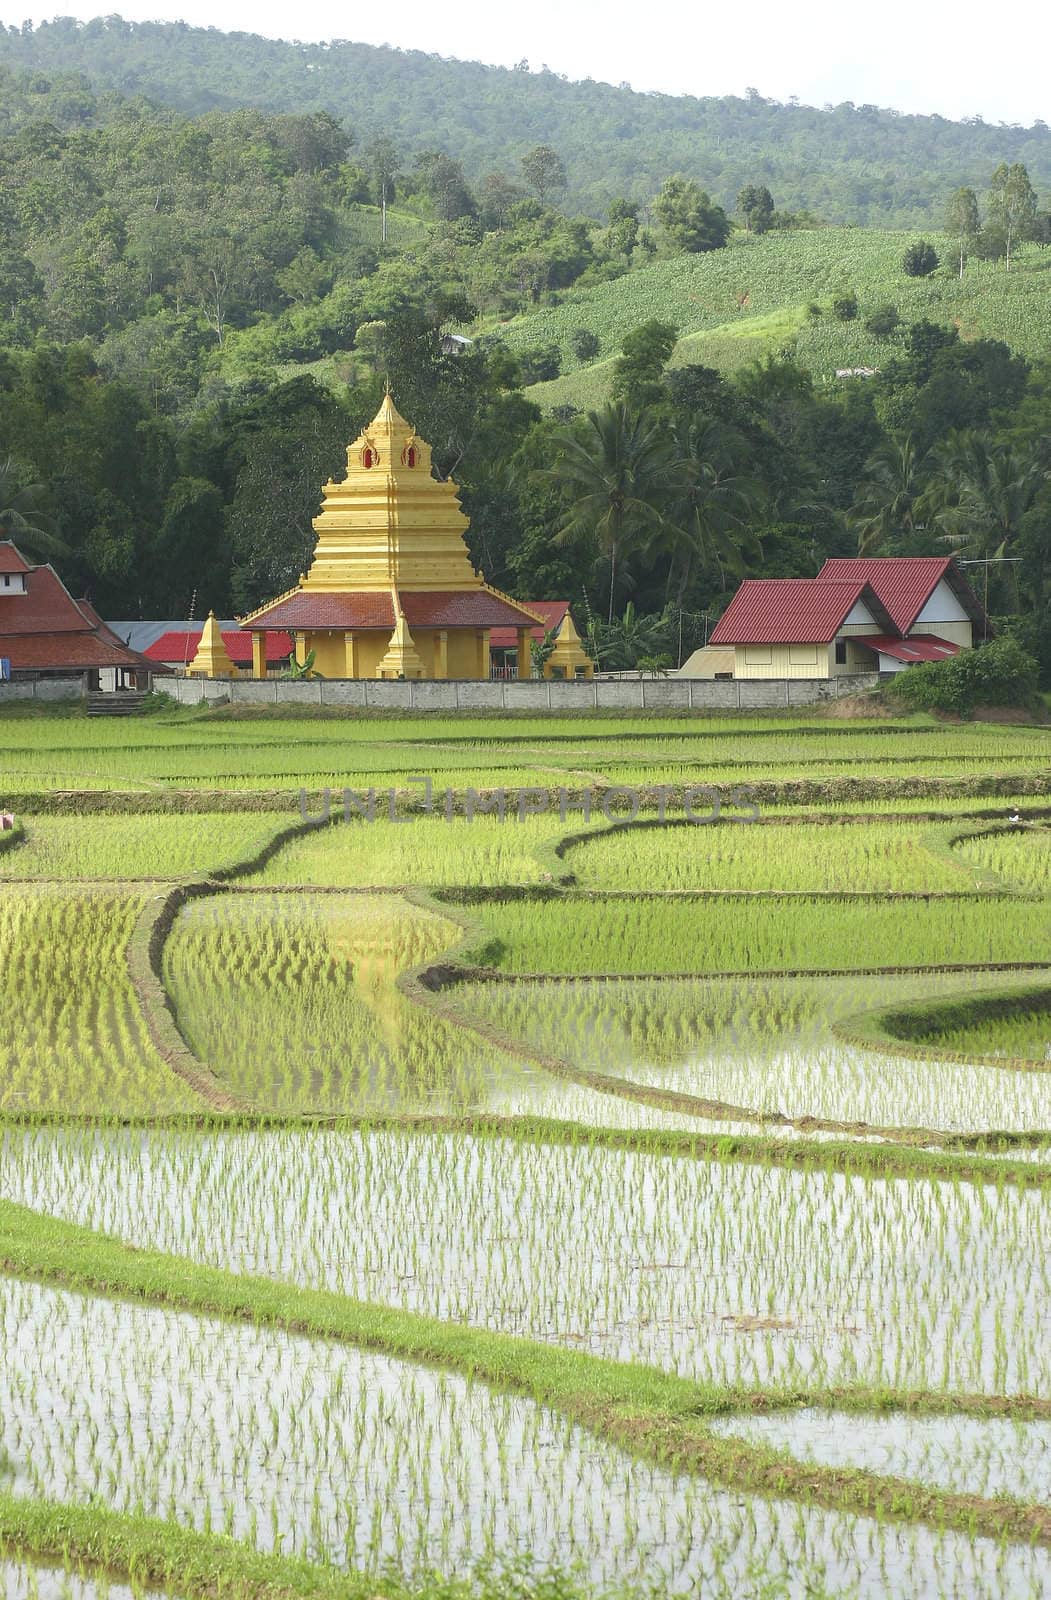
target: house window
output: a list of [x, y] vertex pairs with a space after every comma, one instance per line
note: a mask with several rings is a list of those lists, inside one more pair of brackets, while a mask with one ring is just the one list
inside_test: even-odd
[[847, 662], [847, 640], [838, 638], [835, 642], [835, 664], [844, 666]]
[[810, 645], [792, 645], [789, 649], [789, 664], [797, 666], [817, 666], [817, 647]]
[[772, 661], [772, 651], [770, 646], [748, 646], [745, 652], [746, 661], [751, 665], [770, 665]]

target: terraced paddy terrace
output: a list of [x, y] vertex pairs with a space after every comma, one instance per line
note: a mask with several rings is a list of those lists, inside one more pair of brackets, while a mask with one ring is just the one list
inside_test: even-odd
[[1051, 1587], [1051, 733], [1041, 728], [819, 717], [289, 718], [181, 711], [102, 725], [74, 716], [0, 716], [0, 803], [17, 817], [0, 849], [0, 1587], [14, 1596], [433, 1597], [437, 1600], [637, 1600], [652, 1596], [1043, 1596]]

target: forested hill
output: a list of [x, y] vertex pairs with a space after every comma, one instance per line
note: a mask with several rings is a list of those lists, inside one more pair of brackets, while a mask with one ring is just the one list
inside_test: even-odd
[[[896, 227], [928, 224], [941, 218], [947, 193], [961, 184], [982, 189], [999, 162], [1024, 162], [1038, 191], [1051, 188], [1051, 130], [1042, 122], [1029, 129], [917, 116], [849, 103], [823, 110], [768, 101], [757, 95], [703, 99], [646, 94], [591, 81], [570, 82], [547, 70], [506, 69], [350, 42], [304, 45], [175, 24], [131, 23], [112, 16], [85, 24], [62, 18], [35, 28], [0, 28], [0, 64], [40, 74], [36, 91], [50, 120], [94, 121], [108, 110], [93, 94], [108, 89], [129, 96], [141, 95], [191, 114], [247, 106], [274, 112], [328, 111], [344, 120], [359, 141], [389, 135], [407, 155], [439, 147], [462, 162], [469, 180], [501, 168], [514, 172], [522, 155], [538, 143], [551, 144], [566, 163], [569, 205], [599, 215], [619, 195], [647, 202], [672, 170], [694, 177], [727, 206], [746, 182], [766, 184], [783, 207], [811, 209], [830, 221]], [[83, 74], [60, 85], [58, 94], [49, 74]]]

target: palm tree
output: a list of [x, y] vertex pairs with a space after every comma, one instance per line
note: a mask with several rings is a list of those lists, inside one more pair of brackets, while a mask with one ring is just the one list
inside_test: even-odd
[[680, 425], [673, 432], [674, 462], [671, 475], [670, 500], [656, 538], [670, 553], [666, 600], [676, 579], [675, 606], [681, 609], [684, 593], [698, 571], [714, 571], [723, 587], [727, 576], [742, 577], [746, 562], [761, 557], [760, 541], [749, 525], [763, 494], [756, 479], [737, 471], [735, 458], [743, 442], [735, 431], [711, 419], [694, 419]]
[[912, 436], [900, 440], [889, 439], [880, 444], [866, 462], [865, 474], [859, 485], [848, 519], [858, 538], [858, 554], [862, 556], [874, 554], [888, 537], [898, 534], [912, 534], [923, 526], [931, 508], [931, 502], [927, 492], [928, 458], [917, 451]]
[[667, 497], [671, 451], [665, 430], [619, 402], [600, 412], [589, 412], [583, 433], [571, 425], [554, 437], [559, 454], [546, 475], [570, 497], [570, 505], [555, 538], [560, 544], [583, 535], [595, 540], [609, 564], [608, 620], [612, 624], [619, 564], [633, 545], [641, 543], [661, 527], [661, 503]]
[[940, 503], [936, 519], [945, 539], [962, 552], [982, 558], [1002, 558], [1018, 540], [1024, 518], [1051, 477], [1047, 449], [1041, 444], [1017, 449], [1009, 442], [997, 442], [979, 431], [957, 431], [949, 435], [935, 456]]
[[[934, 455], [937, 473], [934, 487], [939, 505], [935, 519], [944, 540], [960, 554], [986, 563], [985, 592], [988, 601], [989, 562], [1009, 559], [1023, 530], [1024, 519], [1051, 478], [1048, 450], [1045, 442], [1018, 448], [1008, 442], [998, 442], [976, 430], [952, 432]], [[1014, 605], [1018, 605], [1017, 569], [1012, 566]]]
[[0, 540], [15, 542], [24, 555], [48, 558], [68, 553], [68, 546], [52, 532], [52, 519], [39, 508], [48, 491], [44, 485], [36, 483], [22, 484], [13, 458], [9, 457], [0, 466]]

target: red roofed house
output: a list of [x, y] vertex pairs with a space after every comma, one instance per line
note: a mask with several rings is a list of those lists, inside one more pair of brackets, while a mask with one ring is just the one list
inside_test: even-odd
[[989, 629], [987, 616], [952, 557], [830, 558], [815, 579], [746, 579], [712, 633], [709, 647], [726, 661], [732, 648], [734, 677], [754, 679], [827, 678], [845, 674], [896, 672], [915, 662], [942, 659], [987, 637]]
[[348, 449], [346, 478], [324, 486], [322, 509], [314, 524], [318, 536], [312, 565], [295, 588], [241, 619], [241, 626], [253, 636], [253, 670], [256, 677], [266, 676], [266, 635], [274, 630], [291, 634], [300, 664], [312, 656], [315, 671], [327, 678], [489, 679], [492, 630], [507, 629], [514, 633], [517, 674], [531, 675], [531, 639], [545, 618], [486, 584], [471, 564], [464, 538], [467, 526], [453, 483], [436, 480], [431, 471], [431, 449], [397, 412], [388, 393], [376, 417]]
[[11, 542], [0, 542], [0, 659], [8, 663], [12, 678], [83, 675], [89, 688], [120, 688], [145, 682], [153, 665], [137, 652], [129, 649], [102, 620], [87, 600], [74, 601], [50, 564], [34, 565], [27, 562]]

